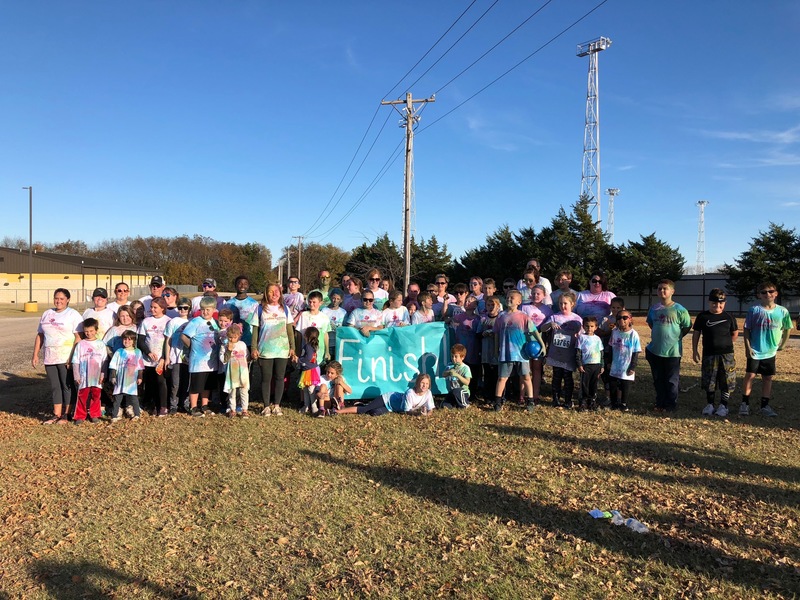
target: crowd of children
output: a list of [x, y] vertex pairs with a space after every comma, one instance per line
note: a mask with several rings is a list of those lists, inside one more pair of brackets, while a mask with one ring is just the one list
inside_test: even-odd
[[[295, 370], [304, 412], [315, 417], [349, 413], [420, 412], [427, 415], [434, 406], [429, 376], [419, 376], [406, 394], [389, 394], [358, 406], [345, 406], [350, 389], [335, 358], [336, 328], [351, 325], [366, 337], [379, 329], [442, 321], [452, 330], [451, 362], [440, 370], [448, 391], [441, 407], [464, 408], [481, 399], [500, 412], [510, 395], [532, 412], [539, 403], [545, 364], [551, 368], [552, 404], [554, 408], [592, 410], [604, 407], [626, 411], [642, 347], [630, 313], [621, 299], [608, 290], [605, 274], [592, 273], [587, 291], [575, 292], [570, 271], [559, 271], [554, 292], [534, 259], [518, 282], [506, 280], [500, 295], [493, 279], [472, 277], [468, 285], [456, 283], [448, 294], [449, 278], [440, 273], [425, 291], [412, 282], [405, 296], [375, 269], [368, 272], [366, 289], [355, 275], [342, 277], [342, 288], [332, 287], [328, 270], [319, 273], [320, 286], [305, 297], [296, 278], [290, 278], [286, 294], [275, 284], [268, 285], [261, 303], [249, 296], [249, 279], [243, 275], [234, 280], [235, 295], [227, 299], [218, 296], [213, 278], [203, 281], [204, 294], [190, 302], [156, 275], [150, 282], [151, 295], [129, 302], [130, 287], [122, 281], [114, 287], [115, 301], [109, 303], [106, 290], [98, 287], [92, 295], [93, 305], [82, 316], [69, 307], [69, 290], [55, 290], [54, 307], [43, 314], [35, 340], [32, 364], [37, 366], [41, 349], [53, 394], [54, 416], [45, 423], [99, 421], [104, 397], [114, 424], [124, 415], [137, 420], [144, 406], [161, 418], [183, 410], [199, 418], [211, 413], [214, 398], [228, 417], [248, 418], [252, 366], [261, 366], [264, 415], [278, 415], [288, 364]], [[701, 365], [701, 384], [707, 399], [703, 414], [727, 417], [729, 398], [737, 383], [733, 347], [738, 335], [737, 320], [725, 311], [725, 292], [716, 288], [709, 294], [709, 309], [699, 314], [692, 326], [687, 309], [673, 301], [674, 282], [662, 279], [657, 288], [659, 301], [650, 308], [645, 321], [653, 333], [644, 353], [653, 375], [656, 412], [676, 411], [683, 337], [692, 330], [692, 358]], [[763, 376], [760, 415], [777, 416], [769, 403], [776, 353], [785, 346], [792, 324], [787, 310], [775, 303], [776, 285], [766, 281], [758, 287], [759, 304], [749, 309], [744, 325], [746, 367], [739, 415], [747, 417], [754, 379]]]

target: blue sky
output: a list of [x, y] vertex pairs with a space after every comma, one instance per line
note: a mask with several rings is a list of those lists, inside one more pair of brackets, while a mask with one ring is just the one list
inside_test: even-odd
[[[445, 84], [546, 2], [499, 1], [427, 75], [417, 79], [494, 1], [478, 0], [444, 39], [400, 85], [393, 87], [469, 5], [471, 1], [345, 2], [41, 2], [4, 2], [0, 22], [0, 200], [5, 210], [0, 236], [28, 236], [27, 185], [34, 186], [34, 239], [48, 242], [80, 238], [88, 243], [128, 235], [206, 235], [219, 240], [264, 243], [276, 256], [297, 235], [349, 249], [385, 231], [401, 242], [403, 159], [394, 162], [365, 198], [361, 197], [404, 136], [397, 113], [379, 101], [403, 97], [408, 85], [415, 98], [437, 96], [424, 110], [415, 141], [416, 236], [444, 241], [456, 258], [501, 225], [545, 227], [561, 205], [573, 204], [580, 190], [588, 59], [575, 57], [576, 44], [603, 35], [613, 39], [612, 48], [600, 54], [601, 186], [617, 188], [615, 239], [617, 243], [652, 233], [681, 249], [690, 266], [695, 265], [699, 199], [711, 201], [706, 208], [706, 268], [733, 260], [771, 220], [794, 227], [800, 215], [800, 72], [790, 59], [800, 37], [800, 3], [789, 1], [752, 2], [611, 0], [515, 70], [453, 112], [449, 112], [598, 4], [600, 0], [553, 0], [503, 44], [449, 85]], [[335, 191], [376, 111], [375, 120], [355, 165], [374, 147], [345, 193]], [[559, 265], [544, 265], [547, 276]], [[308, 231], [320, 214], [321, 225]]]

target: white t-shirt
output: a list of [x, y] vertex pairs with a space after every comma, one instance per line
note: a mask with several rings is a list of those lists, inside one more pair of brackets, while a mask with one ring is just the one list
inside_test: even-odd
[[44, 351], [44, 365], [66, 364], [69, 360], [72, 349], [75, 344], [75, 334], [82, 323], [81, 315], [74, 309], [68, 307], [59, 313], [54, 309], [49, 309], [42, 314], [37, 332], [44, 335], [43, 345]]
[[[113, 326], [115, 318], [115, 313], [108, 307], [100, 311], [93, 308], [89, 308], [85, 310], [82, 316], [84, 320], [88, 318], [93, 318], [97, 320], [99, 324], [97, 338], [102, 340], [106, 332]], [[81, 324], [78, 331], [83, 332], [83, 325]]]
[[382, 311], [382, 322], [387, 327], [394, 327], [411, 324], [410, 316], [406, 307], [402, 305], [401, 307], [394, 309], [387, 308]]
[[412, 325], [433, 322], [435, 319], [435, 315], [432, 310], [429, 314], [424, 313], [423, 309], [418, 309], [411, 317], [411, 321]]
[[[115, 316], [118, 311], [118, 310], [121, 305], [115, 301], [114, 301], [107, 303], [107, 308], [111, 309]], [[132, 301], [128, 300], [125, 304], [126, 305], [130, 305]]]
[[[145, 340], [150, 352], [155, 354], [159, 357], [163, 356], [164, 343], [165, 337], [165, 330], [170, 318], [165, 315], [161, 317], [148, 317], [143, 320], [136, 334], [145, 336]], [[158, 361], [153, 361], [148, 355], [144, 355], [143, 360], [146, 367], [156, 367]]]
[[381, 310], [383, 306], [388, 299], [388, 292], [379, 287], [377, 290], [368, 289], [364, 291], [372, 291], [375, 299], [374, 306], [376, 309]]

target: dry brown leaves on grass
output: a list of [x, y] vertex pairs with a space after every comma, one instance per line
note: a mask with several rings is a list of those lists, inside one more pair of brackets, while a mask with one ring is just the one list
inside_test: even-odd
[[[648, 414], [650, 393], [646, 373], [640, 374], [631, 414], [566, 412], [543, 408], [533, 415], [512, 407], [499, 414], [475, 408], [465, 411], [441, 411], [426, 419], [389, 415], [375, 419], [343, 416], [312, 421], [286, 409], [284, 418], [239, 420], [174, 418], [82, 427], [41, 427], [33, 416], [46, 412], [47, 384], [33, 379], [23, 402], [19, 385], [3, 396], [0, 428], [0, 590], [10, 597], [229, 598], [447, 597], [650, 598], [789, 598], [800, 594], [798, 411], [787, 400], [798, 392], [798, 378], [780, 380], [780, 420], [746, 419], [710, 420], [697, 417], [704, 398], [698, 390], [680, 397], [684, 407], [671, 419]], [[619, 509], [649, 525], [647, 536], [588, 517], [588, 509]]]

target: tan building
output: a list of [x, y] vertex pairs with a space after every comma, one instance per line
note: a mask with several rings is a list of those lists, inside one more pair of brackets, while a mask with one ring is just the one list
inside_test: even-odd
[[[163, 274], [159, 271], [109, 260], [45, 252], [34, 252], [32, 262], [33, 300], [45, 306], [49, 306], [55, 289], [64, 288], [70, 290], [73, 305], [82, 304], [90, 300], [92, 291], [99, 286], [108, 289], [110, 299], [113, 299], [113, 286], [120, 281], [128, 283], [131, 289], [131, 298], [136, 298], [148, 293], [148, 286], [151, 276]], [[30, 288], [30, 259], [28, 251], [11, 248], [0, 247], [0, 304], [17, 304], [21, 306], [29, 300]]]

